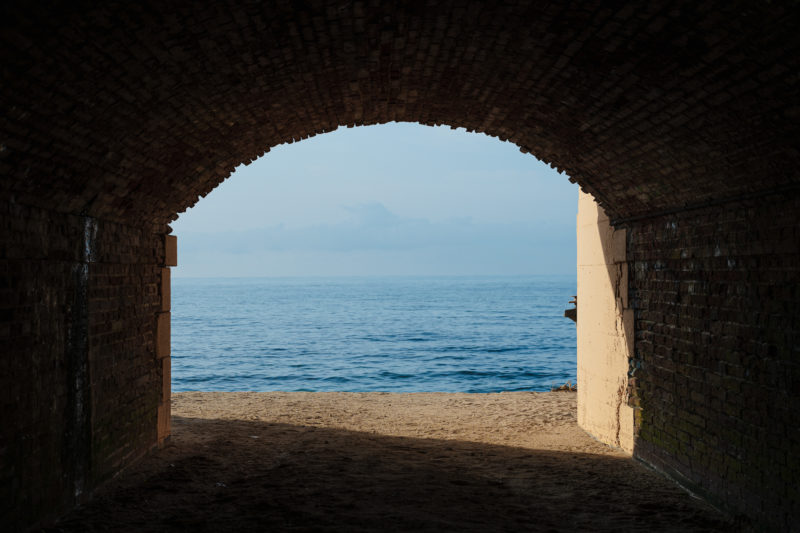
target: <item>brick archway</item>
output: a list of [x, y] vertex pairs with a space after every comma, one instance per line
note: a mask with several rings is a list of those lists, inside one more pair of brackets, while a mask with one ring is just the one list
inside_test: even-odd
[[13, 5], [4, 8], [5, 51], [2, 97], [5, 105], [4, 189], [20, 202], [105, 219], [162, 222], [186, 208], [224, 179], [237, 164], [254, 159], [272, 146], [349, 125], [401, 121], [458, 126], [506, 139], [567, 172], [617, 217], [629, 217], [790, 185], [794, 177], [788, 133], [797, 133], [795, 117], [785, 104], [793, 95], [786, 43], [795, 39], [784, 19], [792, 13], [781, 8], [699, 7], [689, 2], [660, 7], [614, 9], [585, 2], [575, 6], [534, 3], [492, 8], [446, 2], [427, 5], [369, 7], [358, 2], [235, 5], [217, 1], [205, 7], [144, 5], [81, 9], [63, 6], [45, 14]]
[[[2, 401], [15, 407], [6, 426], [16, 430], [1, 470], [10, 483], [11, 523], [29, 523], [44, 510], [66, 506], [153, 445], [161, 369], [154, 363], [156, 315], [164, 309], [162, 266], [168, 264], [163, 239], [169, 221], [226, 178], [237, 164], [254, 159], [270, 147], [346, 126], [402, 121], [458, 126], [506, 139], [566, 172], [601, 203], [614, 223], [627, 225], [626, 245], [632, 274], [628, 287], [636, 319], [635, 362], [642, 409], [638, 455], [686, 480], [728, 507], [776, 527], [790, 523], [794, 493], [781, 474], [796, 454], [797, 400], [798, 188], [798, 13], [789, 1], [767, 4], [674, 2], [664, 5], [610, 7], [600, 2], [531, 2], [489, 7], [446, 0], [410, 6], [352, 1], [245, 4], [220, 0], [204, 4], [147, 2], [89, 7], [67, 3], [42, 9], [21, 3], [0, 7], [2, 62], [0, 153], [4, 269], [9, 283], [2, 342], [13, 356]], [[765, 441], [772, 420], [785, 438]]]

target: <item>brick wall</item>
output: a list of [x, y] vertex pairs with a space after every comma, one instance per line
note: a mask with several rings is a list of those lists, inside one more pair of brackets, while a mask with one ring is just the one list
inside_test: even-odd
[[610, 3], [602, 0], [475, 2], [444, 0], [421, 2], [250, 2], [215, 0], [204, 2], [143, 0], [136, 2], [60, 3], [41, 9], [31, 1], [0, 4], [0, 65], [4, 65], [0, 94], [0, 190], [22, 203], [109, 220], [164, 224], [212, 190], [240, 164], [247, 163], [279, 144], [304, 139], [339, 127], [401, 121], [451, 125], [509, 140], [567, 173], [597, 199], [612, 217], [634, 215], [766, 189], [797, 185], [797, 74], [800, 64], [797, 10], [787, 2], [691, 1]]
[[164, 249], [162, 236], [128, 226], [106, 223], [97, 226], [94, 255], [89, 268], [89, 353], [91, 394], [93, 478], [98, 482], [156, 443], [156, 417], [161, 394], [162, 367], [155, 354], [157, 317], [161, 309], [161, 267], [164, 263]]
[[675, 214], [629, 224], [628, 253], [633, 265], [630, 287], [635, 313], [635, 373], [641, 407], [635, 454], [674, 476], [736, 514], [741, 513], [761, 526], [769, 525], [778, 530], [792, 529], [800, 518], [800, 397], [800, 225], [796, 222], [800, 208], [800, 195], [767, 196], [755, 201]]
[[0, 389], [0, 522], [12, 528], [44, 520], [87, 496], [96, 485], [156, 443], [156, 420], [161, 391], [162, 366], [154, 354], [156, 317], [161, 305], [161, 266], [164, 262], [162, 237], [146, 230], [4, 203], [0, 205], [0, 343], [4, 347], [3, 385]]
[[22, 517], [49, 515], [54, 504], [74, 501], [74, 493], [84, 487], [88, 468], [88, 459], [82, 451], [86, 449], [88, 436], [85, 413], [77, 413], [74, 407], [76, 394], [82, 396], [86, 389], [75, 390], [74, 385], [85, 363], [84, 350], [76, 338], [86, 317], [78, 295], [80, 285], [82, 225], [79, 217], [69, 217], [3, 203], [0, 207], [1, 242], [0, 255], [0, 343], [4, 349], [2, 368], [0, 443], [0, 523], [15, 525]]
[[[0, 325], [4, 362], [0, 453], [3, 515], [36, 517], [57, 507], [168, 432], [165, 383], [170, 361], [153, 339], [169, 326], [168, 310], [158, 303], [165, 225], [224, 180], [233, 170], [285, 142], [293, 142], [340, 127], [399, 121], [452, 125], [508, 140], [565, 172], [598, 200], [612, 219], [638, 217], [746, 195], [798, 190], [800, 37], [797, 9], [789, 2], [657, 2], [620, 4], [591, 0], [466, 3], [456, 0], [421, 2], [243, 2], [228, 0], [158, 2], [145, 0], [94, 4], [10, 2], [0, 4], [0, 196], [2, 232]], [[628, 223], [637, 321], [636, 356], [641, 364], [641, 455], [683, 474], [739, 510], [761, 518], [789, 513], [788, 480], [797, 467], [777, 468], [796, 441], [792, 388], [796, 378], [796, 251], [797, 204], [786, 201], [694, 212]], [[765, 412], [770, 418], [777, 443], [765, 436]], [[776, 496], [773, 505], [753, 492]], [[707, 441], [696, 436], [699, 428], [710, 432]]]

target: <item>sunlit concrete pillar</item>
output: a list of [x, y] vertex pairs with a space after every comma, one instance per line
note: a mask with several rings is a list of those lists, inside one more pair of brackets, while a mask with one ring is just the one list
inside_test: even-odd
[[157, 318], [155, 348], [156, 346], [156, 357], [161, 362], [162, 379], [157, 418], [157, 437], [159, 446], [163, 445], [169, 437], [171, 430], [171, 333], [170, 329], [171, 323], [171, 274], [170, 267], [177, 266], [177, 240], [175, 236], [165, 235], [164, 239], [165, 253], [165, 260], [161, 270], [160, 287], [161, 306]]
[[626, 261], [626, 233], [624, 229], [616, 230], [610, 226], [608, 217], [591, 195], [580, 192], [577, 222], [577, 304], [578, 308], [577, 335], [578, 422], [581, 427], [602, 442], [619, 447], [628, 452], [633, 451], [633, 411], [627, 400], [629, 361], [633, 354], [633, 313], [628, 300], [628, 265]]

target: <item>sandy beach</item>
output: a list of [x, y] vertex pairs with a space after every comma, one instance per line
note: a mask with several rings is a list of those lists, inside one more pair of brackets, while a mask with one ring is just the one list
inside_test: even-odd
[[570, 392], [477, 394], [424, 393], [404, 394], [376, 393], [190, 392], [173, 395], [173, 435], [168, 445], [132, 466], [98, 492], [93, 501], [64, 518], [52, 531], [601, 531], [730, 531], [732, 526], [724, 516], [624, 454], [595, 441], [576, 425], [576, 395]]

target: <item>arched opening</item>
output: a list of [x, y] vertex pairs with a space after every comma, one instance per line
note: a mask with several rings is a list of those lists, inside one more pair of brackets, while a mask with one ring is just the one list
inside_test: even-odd
[[225, 184], [172, 224], [179, 241], [181, 261], [172, 274], [172, 390], [265, 390], [455, 392], [543, 391], [576, 380], [574, 327], [562, 314], [575, 290], [575, 234], [576, 188], [556, 172], [512, 145], [461, 131], [405, 124], [341, 130], [278, 149], [232, 175]]
[[634, 455], [762, 528], [785, 529], [796, 521], [797, 392], [798, 189], [797, 108], [798, 37], [795, 8], [784, 1], [756, 4], [686, 2], [616, 5], [531, 3], [479, 5], [446, 0], [425, 5], [341, 3], [237, 4], [221, 1], [203, 9], [164, 3], [66, 4], [43, 10], [29, 3], [3, 5], [0, 145], [3, 294], [0, 334], [10, 356], [2, 388], [7, 417], [2, 469], [6, 523], [25, 527], [73, 505], [157, 443], [165, 347], [158, 342], [168, 325], [163, 268], [171, 263], [168, 222], [220, 183], [236, 165], [260, 156], [264, 149], [350, 125], [378, 124], [394, 120], [453, 125], [507, 139], [566, 172], [603, 204], [609, 225], [623, 230], [628, 277], [611, 261], [621, 276], [619, 301], [629, 303], [635, 325], [628, 385], [636, 412]]
[[[597, 452], [605, 448], [578, 430], [574, 423], [563, 425], [553, 422], [565, 418], [574, 422], [575, 416], [574, 399], [567, 410], [560, 401], [545, 405], [545, 410], [552, 409], [552, 416], [542, 416], [542, 402], [508, 395], [495, 398], [490, 402], [453, 396], [442, 401], [423, 396], [423, 406], [403, 396], [386, 403], [390, 409], [375, 407], [382, 402], [369, 398], [357, 397], [341, 406], [340, 397], [321, 396], [315, 399], [308, 396], [286, 397], [277, 393], [264, 396], [248, 395], [242, 397], [248, 404], [248, 412], [239, 411], [236, 402], [226, 400], [223, 409], [210, 405], [196, 395], [182, 395], [177, 402], [181, 409], [176, 423], [182, 432], [179, 436], [203, 434], [203, 459], [198, 463], [198, 458], [177, 455], [174, 462], [193, 482], [197, 482], [195, 471], [210, 471], [219, 478], [215, 486], [222, 490], [234, 489], [239, 492], [247, 485], [246, 494], [240, 492], [236, 499], [239, 506], [246, 508], [254, 497], [271, 497], [270, 492], [251, 484], [266, 474], [274, 480], [266, 486], [271, 490], [284, 490], [271, 466], [276, 461], [304, 479], [304, 490], [310, 490], [314, 496], [308, 500], [317, 506], [330, 506], [329, 493], [336, 493], [336, 503], [356, 507], [358, 519], [371, 521], [367, 508], [379, 504], [384, 506], [386, 514], [384, 520], [398, 520], [396, 506], [377, 501], [374, 497], [362, 495], [357, 503], [349, 498], [359, 490], [353, 490], [351, 481], [359, 476], [358, 469], [345, 468], [342, 463], [353, 462], [352, 455], [372, 465], [373, 470], [371, 482], [364, 481], [367, 493], [391, 490], [402, 494], [398, 506], [402, 509], [412, 502], [411, 511], [418, 512], [424, 508], [431, 516], [428, 523], [434, 523], [438, 520], [450, 520], [459, 527], [471, 523], [482, 529], [505, 514], [509, 500], [501, 504], [496, 498], [504, 501], [506, 497], [490, 489], [490, 495], [472, 499], [476, 506], [469, 514], [466, 523], [463, 516], [450, 516], [441, 501], [453, 497], [459, 499], [463, 496], [454, 493], [439, 480], [443, 479], [456, 485], [467, 484], [479, 491], [486, 489], [486, 477], [491, 477], [500, 485], [511, 483], [522, 498], [529, 498], [534, 494], [563, 494], [557, 497], [571, 502], [573, 489], [592, 492], [598, 489], [585, 479], [585, 468], [597, 468], [613, 477], [632, 465], [622, 461], [624, 454], [613, 452], [608, 456]], [[205, 508], [217, 509], [214, 503], [190, 506], [194, 499], [187, 497], [181, 502], [192, 516], [185, 518], [185, 523], [216, 523], [229, 515], [224, 512], [211, 518], [203, 515]], [[406, 459], [387, 452], [384, 447], [394, 448], [399, 445], [422, 455], [435, 452], [438, 461], [444, 461], [445, 468], [427, 461], [406, 463]], [[344, 431], [334, 424], [343, 422], [336, 419], [331, 427], [320, 424], [320, 418], [330, 423], [331, 411], [358, 412], [362, 425]], [[199, 319], [204, 322], [214, 315], [224, 322], [228, 320], [222, 307], [234, 308], [251, 305], [252, 301], [242, 301], [240, 292], [228, 296], [222, 305], [210, 308], [210, 314]], [[574, 290], [573, 286], [562, 292], [557, 306], [549, 307], [552, 314], [549, 319], [572, 332], [573, 325], [561, 316], [564, 304]], [[416, 484], [422, 482], [421, 478], [435, 478], [437, 482], [425, 482], [428, 490], [440, 495], [421, 505], [418, 498], [409, 494], [414, 492]], [[424, 316], [420, 322], [411, 326], [425, 329], [412, 331], [414, 337], [424, 337], [440, 334], [430, 316]], [[518, 371], [532, 371], [542, 353], [519, 354], [527, 357], [516, 362]], [[259, 311], [246, 307], [234, 320], [246, 317], [248, 322], [248, 335], [257, 336], [255, 315]], [[233, 244], [231, 249], [223, 249], [223, 263], [228, 265], [232, 258], [224, 256], [232, 250], [244, 253], [236, 239], [229, 234], [217, 239], [217, 243]], [[237, 369], [224, 357], [219, 344], [210, 349], [210, 357], [234, 372], [223, 377], [235, 376]], [[616, 510], [609, 512], [607, 500], [602, 507], [610, 524], [621, 525], [619, 501], [610, 506]], [[318, 322], [306, 324], [296, 339], [305, 343], [312, 334], [311, 329], [321, 329], [323, 318], [317, 315]], [[466, 329], [488, 328], [492, 317], [485, 317], [485, 309], [472, 309], [466, 310], [488, 319], [466, 324]], [[491, 392], [519, 389], [542, 390], [541, 382], [533, 386], [519, 387], [502, 384], [495, 390], [470, 390], [466, 392]], [[264, 520], [279, 520], [282, 514], [299, 512], [288, 502], [281, 505], [280, 511], [266, 515]], [[346, 384], [342, 387], [328, 387], [311, 384], [316, 390], [364, 390], [363, 381], [356, 385]], [[179, 319], [176, 305], [178, 290], [172, 289], [172, 333], [176, 332]], [[381, 441], [380, 451], [376, 451], [356, 433], [364, 433], [368, 428], [373, 438]], [[321, 349], [313, 354], [306, 350], [304, 363], [323, 366]], [[535, 292], [522, 293], [524, 282], [510, 288], [521, 293], [515, 295], [530, 303], [536, 298]], [[300, 467], [297, 457], [312, 453], [314, 460], [309, 462], [317, 466], [322, 465], [319, 469]], [[490, 456], [499, 454], [502, 460], [490, 466], [467, 458]], [[574, 188], [569, 187], [569, 206], [560, 210], [569, 210], [568, 217], [571, 226], [575, 208]], [[402, 354], [389, 354], [397, 359], [384, 368], [403, 370]], [[477, 347], [490, 355], [503, 351], [503, 345], [486, 345]], [[448, 344], [448, 352], [452, 353], [453, 343], [460, 341], [451, 332], [441, 335]], [[298, 449], [297, 444], [280, 436], [287, 434], [298, 434], [305, 446]], [[413, 472], [418, 472], [417, 476], [397, 472], [391, 465], [395, 461]], [[562, 449], [549, 449], [559, 441], [556, 435], [568, 442], [569, 455]], [[460, 462], [461, 475], [455, 479], [449, 469], [452, 461]], [[503, 343], [515, 342], [507, 330], [495, 335]], [[225, 444], [223, 453], [215, 455], [211, 450], [219, 450], [219, 431], [224, 433]], [[332, 509], [325, 517], [329, 520], [348, 520]], [[251, 358], [247, 371], [257, 372], [264, 362], [254, 362]], [[309, 427], [326, 444], [321, 450], [317, 448], [318, 440], [307, 433]], [[550, 513], [554, 516], [567, 512], [561, 506], [551, 505]], [[404, 336], [388, 331], [384, 323], [377, 336]], [[178, 346], [173, 342], [171, 357], [173, 361], [181, 357]], [[210, 464], [219, 462], [221, 454], [230, 464], [222, 469]], [[221, 388], [216, 382], [210, 388], [249, 389], [254, 387], [235, 385]], [[365, 317], [357, 317], [355, 321], [362, 323], [371, 314], [378, 315], [374, 309], [367, 309]], [[324, 380], [340, 377], [324, 369], [320, 372]], [[231, 418], [242, 419], [247, 417], [252, 423], [243, 425], [231, 422]], [[250, 443], [249, 439], [264, 443], [263, 447], [244, 446], [241, 442]], [[500, 179], [494, 179], [491, 186], [509, 189]], [[438, 370], [431, 365], [414, 370], [433, 373]], [[280, 348], [279, 359], [292, 359], [292, 355]], [[410, 432], [412, 427], [417, 439], [410, 439], [398, 431]], [[288, 300], [294, 304], [300, 299], [296, 293], [290, 293]], [[520, 525], [515, 519], [505, 517], [507, 526]], [[549, 480], [558, 480], [558, 485], [570, 488], [553, 490], [554, 486]], [[539, 252], [553, 253], [553, 247], [540, 246]], [[164, 480], [169, 494], [175, 490], [171, 481]], [[235, 464], [247, 460], [247, 471], [243, 471]], [[594, 520], [584, 517], [575, 523], [586, 525]], [[424, 412], [424, 417], [409, 417], [408, 412]], [[574, 257], [560, 268], [574, 268]], [[400, 299], [395, 287], [389, 287], [396, 302]], [[496, 375], [508, 369], [489, 366]], [[219, 376], [224, 374], [218, 369], [211, 368], [209, 374]], [[365, 373], [365, 365], [362, 358], [357, 373]], [[186, 360], [197, 359], [198, 354], [186, 353]], [[455, 346], [457, 355], [463, 355], [464, 346]], [[189, 388], [193, 389], [204, 388], [195, 380]], [[702, 517], [706, 511], [699, 508], [691, 511]], [[563, 476], [567, 471], [579, 471], [581, 475]], [[500, 310], [505, 315], [514, 313], [513, 309], [505, 308]], [[293, 494], [297, 486], [286, 487], [287, 494]], [[522, 317], [523, 323], [535, 320], [534, 316]], [[472, 291], [477, 283], [472, 280], [466, 283]], [[460, 419], [469, 423], [457, 425], [451, 419]], [[300, 522], [307, 525], [308, 516], [303, 513]], [[268, 389], [283, 388], [285, 381], [276, 386], [267, 386]], [[393, 389], [379, 384], [373, 390]], [[574, 246], [574, 228], [569, 228], [572, 235], [570, 245]], [[423, 296], [440, 300], [434, 292]], [[550, 194], [547, 207], [553, 208], [553, 198]], [[424, 386], [412, 385], [412, 390], [424, 390]], [[492, 471], [500, 464], [504, 464], [503, 471]], [[244, 288], [246, 292], [255, 293], [251, 285]], [[525, 207], [535, 208], [532, 201], [527, 201]], [[480, 197], [483, 202], [488, 201], [485, 191]], [[197, 332], [186, 332], [187, 336], [197, 337]], [[518, 201], [521, 194], [519, 190], [513, 190]], [[249, 234], [248, 238], [255, 240], [259, 235]], [[334, 238], [333, 234], [327, 233], [329, 243]], [[510, 450], [518, 446], [524, 453]], [[472, 353], [473, 358], [488, 354]], [[285, 309], [277, 309], [278, 313], [286, 315]], [[219, 255], [220, 248], [214, 247], [214, 253]], [[251, 517], [241, 521], [249, 525]], [[336, 470], [336, 476], [331, 476], [330, 469]], [[671, 494], [666, 498], [671, 501], [676, 495]], [[351, 345], [355, 343], [352, 337], [347, 340]], [[265, 412], [269, 412], [269, 418], [262, 418]], [[437, 430], [430, 427], [437, 424], [441, 426]], [[323, 331], [321, 335], [329, 335], [331, 331]], [[183, 446], [185, 441], [179, 441], [177, 447]], [[596, 508], [586, 515], [598, 513]], [[463, 390], [463, 383], [454, 390]], [[442, 390], [439, 385], [434, 385], [435, 390]], [[279, 429], [275, 427], [278, 421], [282, 424]], [[255, 302], [262, 296], [256, 293]], [[301, 372], [295, 369], [284, 373]], [[419, 190], [411, 194], [417, 198]], [[208, 339], [200, 339], [200, 343], [206, 343]], [[299, 385], [292, 388], [310, 388]], [[648, 477], [648, 483], [657, 482]], [[289, 323], [295, 318], [288, 315]], [[389, 462], [390, 468], [381, 467]], [[241, 206], [237, 204], [236, 209], [241, 212]], [[387, 219], [384, 211], [381, 220]], [[409, 157], [400, 152], [399, 157]], [[552, 468], [554, 460], [558, 467]], [[279, 157], [275, 152], [270, 157]], [[522, 375], [524, 380], [531, 375]], [[282, 446], [292, 449], [287, 452]], [[527, 472], [521, 475], [516, 470]], [[429, 233], [436, 233], [428, 227]], [[543, 436], [549, 430], [552, 434]], [[664, 505], [663, 500], [656, 505]], [[255, 454], [263, 459], [257, 460]]]
[[[606, 448], [579, 431], [574, 423], [562, 426], [553, 421], [564, 418], [575, 421], [574, 399], [568, 411], [561, 405], [544, 405], [553, 415], [540, 419], [542, 404], [508, 395], [498, 397], [491, 402], [453, 397], [444, 402], [422, 397], [422, 406], [405, 398], [390, 402], [390, 410], [376, 408], [377, 402], [362, 398], [342, 406], [329, 396], [289, 398], [273, 393], [261, 399], [248, 394], [248, 412], [240, 412], [231, 401], [221, 413], [193, 395], [178, 398], [182, 409], [177, 421], [181, 439], [188, 434], [202, 440], [203, 457], [174, 454], [170, 468], [179, 468], [181, 483], [206, 483], [209, 475], [215, 476], [215, 487], [222, 491], [235, 490], [238, 508], [247, 509], [253, 498], [270, 497], [275, 490], [293, 495], [275, 512], [236, 518], [248, 528], [254, 520], [279, 521], [298, 511], [295, 506], [297, 482], [284, 489], [273, 463], [289, 470], [292, 479], [303, 478], [302, 491], [311, 491], [313, 506], [331, 506], [330, 492], [336, 504], [355, 507], [358, 520], [371, 523], [370, 506], [383, 505], [383, 520], [397, 520], [398, 509], [428, 513], [428, 524], [450, 521], [458, 526], [471, 524], [480, 529], [498, 527], [494, 520], [501, 519], [510, 529], [526, 522], [509, 516], [518, 500], [490, 487], [510, 484], [519, 498], [530, 503], [533, 493], [574, 503], [572, 489], [588, 493], [602, 489], [585, 478], [587, 469], [601, 469], [605, 484], [630, 466], [619, 452], [595, 453]], [[232, 517], [213, 502], [200, 504], [185, 496], [177, 506], [186, 516], [182, 523], [224, 523]], [[319, 419], [329, 418], [331, 403], [340, 411], [356, 412], [367, 425], [357, 429], [321, 426]], [[488, 488], [488, 494], [471, 500], [474, 506], [466, 516], [442, 503], [452, 497], [460, 501], [463, 496], [449, 486], [469, 486], [480, 493]], [[363, 474], [347, 465], [362, 460], [371, 466], [371, 479], [357, 503], [349, 499], [354, 493], [352, 480]], [[622, 492], [610, 513], [608, 500], [601, 506], [609, 524], [622, 525], [628, 512], [619, 506], [632, 495]], [[435, 461], [411, 461], [390, 451], [398, 446], [424, 456], [435, 453]], [[396, 508], [370, 495], [376, 491], [395, 491], [402, 495]], [[166, 493], [180, 492], [167, 472], [150, 472], [151, 477], [162, 478]], [[563, 294], [552, 318], [571, 331], [574, 326], [559, 315], [571, 289]], [[420, 482], [438, 496], [423, 503], [413, 494]], [[550, 502], [549, 523], [568, 510]], [[677, 495], [660, 493], [658, 505], [668, 509]], [[559, 438], [569, 440], [569, 453], [551, 449]], [[595, 508], [574, 523], [586, 526], [594, 521]], [[304, 512], [293, 519], [307, 526], [315, 517]], [[172, 320], [175, 333], [177, 291], [172, 289]], [[358, 436], [368, 429], [378, 447]], [[530, 369], [538, 354], [532, 354], [520, 370]], [[145, 520], [157, 522], [159, 512], [151, 509]], [[331, 510], [326, 520], [349, 519]], [[691, 514], [712, 521], [699, 506]], [[299, 447], [284, 435], [297, 435], [304, 445]], [[243, 302], [228, 298], [224, 305], [235, 308]], [[575, 197], [570, 199], [570, 219], [574, 218]], [[408, 413], [421, 411], [425, 417], [409, 418]], [[413, 440], [397, 432], [402, 430], [417, 435]], [[142, 487], [126, 487], [127, 494], [137, 493]], [[481, 462], [489, 456], [500, 456], [500, 461]], [[221, 434], [225, 444], [220, 455], [209, 450], [220, 450]], [[251, 423], [241, 424], [231, 421], [247, 417]], [[266, 476], [272, 482], [252, 484]], [[210, 314], [218, 316], [224, 312], [216, 307]], [[463, 473], [453, 476], [454, 464]], [[452, 419], [469, 420], [455, 426]], [[173, 343], [171, 358], [178, 357]], [[491, 184], [503, 187], [500, 179]], [[219, 351], [210, 355], [220, 360]], [[399, 473], [394, 463], [404, 466]], [[222, 241], [236, 241], [228, 235]], [[647, 483], [659, 483], [650, 476]], [[181, 449], [185, 440], [174, 445]], [[223, 500], [232, 496], [220, 493]], [[314, 461], [305, 460], [312, 453]]]

